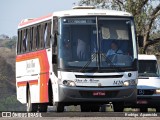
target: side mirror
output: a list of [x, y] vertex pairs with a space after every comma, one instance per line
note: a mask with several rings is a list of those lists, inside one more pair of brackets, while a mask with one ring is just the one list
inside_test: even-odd
[[144, 41], [144, 37], [140, 35], [138, 35], [137, 38], [138, 43], [139, 47], [143, 47]]
[[57, 33], [54, 33], [54, 36], [52, 37], [53, 41], [53, 47], [56, 47], [57, 45]]
[[[52, 59], [52, 63], [56, 65], [57, 63], [57, 49], [58, 35], [58, 17], [54, 17], [53, 20], [53, 30], [52, 43], [53, 41], [52, 48], [52, 53], [53, 51]], [[56, 72], [56, 71], [55, 70], [55, 72]]]

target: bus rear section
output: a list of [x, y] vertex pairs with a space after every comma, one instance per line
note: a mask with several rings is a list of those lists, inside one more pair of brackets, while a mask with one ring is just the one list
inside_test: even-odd
[[[137, 51], [135, 31], [133, 17], [129, 13], [114, 11], [90, 9], [76, 9], [68, 11], [56, 12], [52, 15], [51, 35], [50, 46], [44, 50], [35, 50], [35, 52], [23, 55], [27, 58], [28, 54], [35, 54], [39, 56], [35, 62], [30, 58], [26, 59], [22, 59], [25, 63], [33, 61], [35, 65], [27, 77], [23, 78], [19, 78], [20, 68], [17, 68], [17, 78], [18, 82], [22, 81], [29, 82], [31, 101], [26, 97], [26, 89], [28, 89], [25, 84], [23, 87], [17, 87], [18, 93], [18, 98], [22, 103], [26, 103], [29, 105], [28, 109], [32, 107], [29, 111], [33, 111], [33, 110], [33, 106], [39, 105], [41, 109], [48, 105], [55, 105], [58, 112], [63, 112], [65, 106], [72, 105], [80, 105], [83, 112], [95, 111], [99, 111], [101, 105], [112, 102], [114, 106], [114, 111], [118, 112], [123, 111], [124, 107], [128, 105], [136, 102], [137, 88], [136, 90], [137, 80]], [[31, 76], [33, 80], [37, 79], [37, 86], [30, 84]], [[19, 61], [15, 64], [20, 67], [20, 66], [24, 65]], [[35, 77], [34, 71], [38, 72], [37, 78], [33, 78]], [[43, 78], [39, 77], [39, 74], [45, 74]], [[44, 51], [45, 55], [37, 53]], [[34, 111], [38, 109], [34, 107]], [[45, 101], [39, 101], [43, 99]], [[29, 67], [33, 65], [28, 65]], [[44, 86], [42, 90], [42, 86]]]

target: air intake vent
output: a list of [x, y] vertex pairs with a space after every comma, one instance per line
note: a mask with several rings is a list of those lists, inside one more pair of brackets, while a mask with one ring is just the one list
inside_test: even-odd
[[95, 9], [95, 7], [93, 6], [77, 6], [73, 7], [73, 9]]
[[75, 75], [77, 79], [78, 78], [122, 78], [124, 76], [122, 75], [108, 75], [98, 76], [84, 75]]

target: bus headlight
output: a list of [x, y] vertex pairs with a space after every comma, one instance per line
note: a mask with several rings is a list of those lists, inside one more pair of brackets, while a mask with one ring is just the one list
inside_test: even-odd
[[70, 87], [76, 86], [75, 82], [70, 80], [64, 80], [63, 83], [63, 85], [68, 86], [72, 86]]
[[156, 94], [160, 94], [160, 89], [156, 89]]
[[137, 84], [136, 80], [126, 80], [128, 81], [124, 81], [123, 86], [136, 85]]
[[124, 81], [123, 86], [129, 86], [129, 84], [130, 86], [129, 81]]

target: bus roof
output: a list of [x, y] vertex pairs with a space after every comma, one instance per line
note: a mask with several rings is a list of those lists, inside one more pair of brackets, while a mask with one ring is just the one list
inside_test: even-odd
[[73, 9], [71, 10], [67, 10], [63, 11], [55, 12], [52, 14], [50, 14], [46, 16], [41, 17], [32, 19], [28, 19], [22, 20], [18, 26], [18, 28], [21, 28], [31, 25], [41, 22], [52, 19], [53, 16], [61, 17], [76, 16], [114, 16], [127, 17], [131, 16], [130, 17], [132, 16], [130, 13], [126, 12], [112, 10], [100, 9]]
[[149, 55], [143, 54], [139, 54], [138, 57], [139, 60], [157, 60], [156, 56], [154, 55]]
[[130, 13], [121, 11], [110, 10], [102, 9], [72, 9], [74, 10], [70, 10], [55, 12], [54, 15], [57, 16], [61, 17], [68, 16], [91, 16], [95, 15], [110, 16], [132, 16]]

